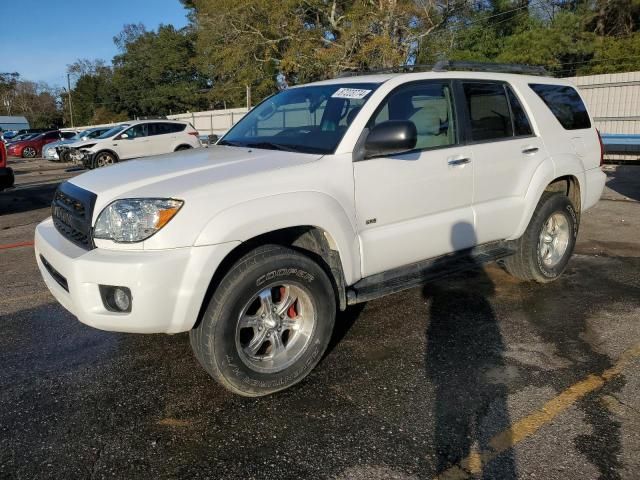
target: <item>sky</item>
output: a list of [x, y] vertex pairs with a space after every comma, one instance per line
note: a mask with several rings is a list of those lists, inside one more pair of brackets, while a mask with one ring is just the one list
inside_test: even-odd
[[24, 80], [47, 82], [53, 86], [66, 86], [66, 66], [79, 58], [104, 59], [109, 63], [117, 51], [112, 38], [122, 30], [125, 24], [142, 22], [149, 30], [157, 28], [159, 24], [171, 24], [179, 28], [187, 25], [186, 12], [179, 0], [109, 0], [105, 1], [91, 0], [18, 0], [3, 2], [1, 11], [2, 25], [0, 29], [0, 72], [18, 72]]

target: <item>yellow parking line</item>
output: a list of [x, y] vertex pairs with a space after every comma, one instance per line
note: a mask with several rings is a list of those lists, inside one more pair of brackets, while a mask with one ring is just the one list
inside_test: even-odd
[[545, 403], [540, 410], [534, 412], [515, 423], [509, 428], [494, 436], [489, 442], [490, 449], [480, 452], [472, 452], [456, 465], [439, 474], [436, 478], [442, 480], [459, 480], [469, 478], [482, 472], [482, 467], [499, 455], [523, 440], [533, 435], [544, 425], [550, 422], [582, 397], [602, 387], [605, 383], [621, 373], [627, 364], [635, 358], [640, 356], [640, 344], [626, 351], [613, 366], [599, 374], [591, 374], [581, 381], [571, 386], [552, 399]]

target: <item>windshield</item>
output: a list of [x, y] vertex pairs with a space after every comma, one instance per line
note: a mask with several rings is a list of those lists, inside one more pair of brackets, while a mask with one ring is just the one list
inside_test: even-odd
[[69, 139], [70, 140], [79, 140], [88, 135], [92, 132], [91, 131], [90, 129], [78, 133]]
[[267, 99], [252, 110], [229, 131], [217, 145], [225, 145], [327, 154], [333, 152], [356, 115], [378, 85], [374, 83], [346, 83], [294, 88], [283, 91]]
[[124, 125], [119, 125], [112, 128], [108, 130], [101, 135], [95, 138], [100, 139], [104, 139], [109, 138], [117, 134], [129, 126], [128, 124], [122, 124]]

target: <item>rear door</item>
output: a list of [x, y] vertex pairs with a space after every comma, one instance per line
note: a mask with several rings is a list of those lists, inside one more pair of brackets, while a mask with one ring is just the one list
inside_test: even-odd
[[525, 208], [524, 198], [536, 168], [544, 161], [546, 154], [543, 140], [536, 135], [522, 102], [512, 86], [504, 82], [480, 80], [476, 81], [460, 80], [457, 86], [464, 101], [463, 111], [467, 144], [472, 148], [474, 166], [473, 205], [476, 221], [476, 232], [478, 244], [508, 238], [517, 229]]
[[167, 153], [173, 151], [172, 145], [175, 139], [175, 133], [170, 123], [162, 122], [148, 123], [149, 148], [150, 152], [155, 155]]
[[472, 246], [475, 242], [472, 207], [473, 167], [471, 149], [460, 144], [451, 81], [415, 81], [398, 87], [383, 101], [368, 124], [368, 129], [388, 120], [410, 120], [415, 124], [418, 134], [416, 149], [406, 153], [362, 160], [354, 163], [355, 201], [362, 253], [362, 275], [366, 276], [390, 269]]

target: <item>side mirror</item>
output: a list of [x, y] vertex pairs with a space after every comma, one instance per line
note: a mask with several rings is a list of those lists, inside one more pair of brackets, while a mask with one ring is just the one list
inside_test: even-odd
[[398, 154], [413, 150], [417, 141], [417, 130], [414, 123], [410, 121], [398, 120], [389, 120], [376, 125], [370, 132], [367, 137], [365, 143], [365, 147], [364, 158], [370, 158], [385, 155]]
[[128, 139], [129, 137], [129, 135], [125, 133], [124, 133], [120, 135], [119, 139]]
[[219, 139], [218, 135], [214, 134], [210, 134], [209, 136], [208, 134], [208, 143], [209, 145], [213, 145], [216, 144]]

